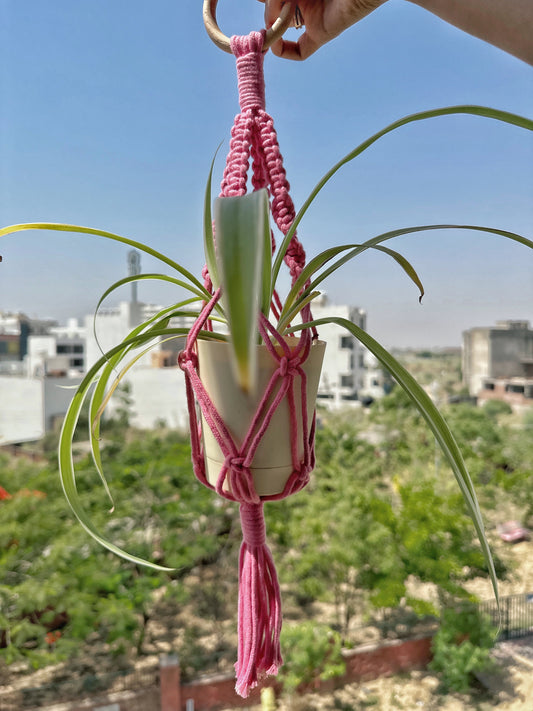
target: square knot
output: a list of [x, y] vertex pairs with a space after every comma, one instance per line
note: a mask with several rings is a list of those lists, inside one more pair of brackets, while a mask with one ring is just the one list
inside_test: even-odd
[[285, 356], [282, 356], [279, 361], [278, 371], [281, 377], [291, 376], [292, 378], [298, 374], [298, 369], [301, 363], [299, 356], [293, 358], [289, 358]]
[[198, 371], [198, 357], [194, 352], [186, 350], [182, 350], [178, 355], [178, 365], [180, 369], [185, 371], [187, 364], [191, 363], [194, 369]]
[[224, 463], [228, 470], [235, 472], [242, 472], [244, 469], [244, 463], [245, 459], [241, 456], [235, 456], [231, 455], [226, 456]]

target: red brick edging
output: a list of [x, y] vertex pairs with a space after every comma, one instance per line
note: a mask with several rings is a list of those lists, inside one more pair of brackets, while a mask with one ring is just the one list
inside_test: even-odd
[[[431, 659], [431, 635], [402, 641], [397, 640], [383, 644], [366, 645], [343, 653], [346, 663], [345, 675], [323, 682], [318, 679], [312, 690], [326, 691], [338, 688], [348, 683], [385, 676], [420, 668], [425, 668]], [[224, 676], [195, 681], [181, 686], [180, 706], [161, 705], [161, 711], [186, 711], [186, 700], [193, 700], [195, 711], [213, 711], [226, 707], [237, 708], [260, 702], [260, 688], [254, 690], [247, 699], [242, 699], [234, 691], [235, 681], [234, 677]], [[265, 682], [264, 686], [274, 686], [278, 692], [280, 685], [273, 680]], [[162, 675], [161, 682], [161, 692], [163, 701], [165, 682]]]

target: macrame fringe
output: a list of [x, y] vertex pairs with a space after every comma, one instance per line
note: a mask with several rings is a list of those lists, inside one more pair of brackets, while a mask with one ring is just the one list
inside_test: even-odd
[[243, 539], [240, 552], [239, 573], [238, 632], [239, 639], [238, 650], [238, 660], [235, 666], [236, 672], [236, 692], [243, 697], [247, 697], [263, 675], [276, 675], [282, 663], [280, 644], [280, 635], [282, 622], [280, 589], [272, 555], [266, 544], [263, 504], [241, 504], [240, 511]]

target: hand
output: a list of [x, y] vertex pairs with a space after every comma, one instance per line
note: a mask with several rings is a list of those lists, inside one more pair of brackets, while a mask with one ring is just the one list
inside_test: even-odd
[[[329, 41], [336, 37], [349, 27], [383, 4], [387, 0], [297, 0], [290, 0], [294, 7], [296, 24], [297, 15], [305, 30], [297, 42], [281, 39], [271, 47], [272, 51], [276, 56], [296, 60], [304, 60]], [[259, 0], [265, 3], [265, 26], [269, 29], [279, 16], [282, 6], [286, 3], [282, 0]]]

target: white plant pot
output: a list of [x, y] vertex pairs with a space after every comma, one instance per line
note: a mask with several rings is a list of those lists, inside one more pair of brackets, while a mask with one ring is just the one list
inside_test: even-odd
[[[245, 393], [235, 381], [230, 360], [230, 348], [226, 342], [199, 339], [197, 343], [200, 377], [213, 403], [229, 431], [237, 447], [242, 445], [270, 379], [279, 365], [264, 345], [258, 346], [258, 375], [256, 391], [251, 394]], [[259, 496], [268, 496], [281, 493], [293, 470], [291, 451], [289, 404], [285, 396], [274, 414], [253, 458], [251, 470], [256, 491]], [[308, 428], [311, 428], [320, 375], [326, 344], [322, 341], [315, 341], [311, 347], [309, 355], [302, 367], [307, 377], [307, 414]], [[202, 427], [207, 481], [215, 486], [224, 461], [224, 455], [202, 415]], [[301, 380], [297, 375], [294, 384], [297, 425], [298, 457], [302, 459], [304, 451], [302, 425]], [[293, 341], [297, 343], [296, 339], [286, 339], [289, 343]]]

